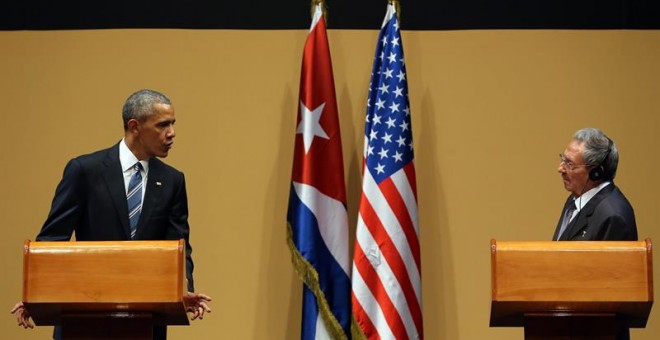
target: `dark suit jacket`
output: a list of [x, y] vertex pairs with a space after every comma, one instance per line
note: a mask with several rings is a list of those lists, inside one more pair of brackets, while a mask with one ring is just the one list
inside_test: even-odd
[[[611, 241], [637, 240], [638, 238], [634, 212], [632, 206], [620, 190], [612, 183], [600, 191], [589, 201], [568, 226], [558, 241], [565, 241], [569, 240], [576, 241], [610, 240]], [[572, 196], [568, 196], [565, 205], [556, 228], [553, 240], [557, 240], [557, 235], [562, 222], [563, 212], [568, 204], [574, 204]]]
[[[124, 180], [119, 158], [119, 143], [110, 148], [86, 155], [80, 156], [69, 161], [64, 170], [63, 176], [57, 187], [49, 215], [36, 239], [38, 241], [69, 241], [74, 231], [77, 241], [117, 241], [130, 240], [128, 212]], [[194, 291], [192, 251], [189, 241], [188, 208], [184, 174], [156, 158], [151, 158], [149, 162], [148, 176], [142, 210], [136, 232], [135, 240], [172, 240], [185, 239], [186, 247], [186, 267], [189, 291]]]
[[[622, 241], [629, 240], [634, 241], [638, 239], [636, 224], [633, 208], [621, 191], [612, 183], [596, 194], [584, 207], [566, 228], [558, 241]], [[552, 240], [556, 240], [562, 221], [564, 211], [569, 204], [575, 204], [571, 194], [567, 199]], [[629, 331], [626, 327], [622, 327], [617, 335], [616, 340], [626, 340], [630, 339]]]

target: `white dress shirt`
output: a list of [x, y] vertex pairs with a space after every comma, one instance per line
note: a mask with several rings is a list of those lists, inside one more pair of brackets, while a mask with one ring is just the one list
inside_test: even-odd
[[125, 192], [127, 192], [130, 180], [134, 173], [133, 166], [139, 161], [142, 165], [143, 169], [141, 171], [143, 185], [142, 188], [142, 200], [143, 202], [146, 191], [147, 185], [146, 187], [149, 166], [149, 162], [146, 160], [138, 160], [135, 156], [130, 150], [126, 144], [123, 138], [119, 145], [119, 158], [121, 166], [123, 173], [124, 182], [125, 186]]

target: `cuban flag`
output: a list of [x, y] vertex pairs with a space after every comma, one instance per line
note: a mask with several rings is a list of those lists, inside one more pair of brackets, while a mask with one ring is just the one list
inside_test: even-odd
[[321, 8], [317, 4], [310, 31], [304, 46], [299, 95], [299, 106], [297, 118], [292, 175], [287, 218], [288, 224], [288, 243], [291, 250], [293, 264], [303, 283], [303, 295], [301, 339], [350, 339], [351, 304], [350, 259], [348, 245], [348, 228], [342, 150], [333, 75], [325, 23]]

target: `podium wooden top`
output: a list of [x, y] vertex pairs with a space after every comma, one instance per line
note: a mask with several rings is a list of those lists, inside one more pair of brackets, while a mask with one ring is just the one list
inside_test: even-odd
[[66, 242], [25, 242], [24, 253], [23, 301], [37, 325], [58, 324], [63, 313], [122, 313], [145, 312], [152, 313], [156, 322], [160, 324], [189, 324], [183, 303], [185, 269], [184, 250], [185, 245], [183, 240], [177, 241], [124, 241]]
[[612, 313], [626, 319], [631, 327], [644, 327], [649, 314], [653, 300], [652, 249], [651, 240], [641, 241], [601, 241], [579, 242], [574, 241], [562, 242], [550, 241], [528, 242], [504, 242], [492, 240], [491, 245], [491, 267], [492, 285], [491, 326], [522, 326], [522, 316], [526, 313]]

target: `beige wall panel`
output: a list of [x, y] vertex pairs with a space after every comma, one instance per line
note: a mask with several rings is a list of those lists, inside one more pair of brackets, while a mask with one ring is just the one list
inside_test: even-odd
[[[189, 327], [172, 327], [170, 339], [299, 339], [301, 283], [293, 272], [284, 239], [301, 56], [306, 31], [158, 30], [91, 30], [87, 31], [0, 32], [0, 101], [5, 132], [0, 135], [0, 186], [5, 197], [0, 207], [4, 235], [0, 256], [6, 277], [1, 282], [0, 304], [8, 311], [21, 295], [22, 243], [34, 238], [44, 220], [64, 165], [70, 158], [116, 143], [122, 135], [120, 112], [124, 100], [134, 90], [148, 86], [170, 95], [177, 112], [175, 148], [166, 161], [185, 172], [187, 178], [197, 289], [214, 297], [212, 314]], [[660, 240], [660, 186], [657, 181], [660, 117], [660, 31], [462, 31], [404, 32], [416, 157], [423, 265], [423, 303], [426, 339], [522, 339], [522, 330], [488, 328], [490, 289], [489, 240], [550, 240], [566, 194], [557, 172], [557, 158], [575, 130], [589, 125], [601, 128], [618, 143], [621, 159], [617, 183], [635, 206], [640, 236]], [[329, 31], [342, 130], [350, 224], [353, 233], [360, 190], [360, 170], [365, 103], [377, 31]], [[1, 338], [43, 339], [51, 332], [49, 326], [27, 331], [18, 328], [9, 312], [0, 321]], [[660, 316], [654, 307], [647, 329], [631, 331], [636, 340], [660, 338]]]

